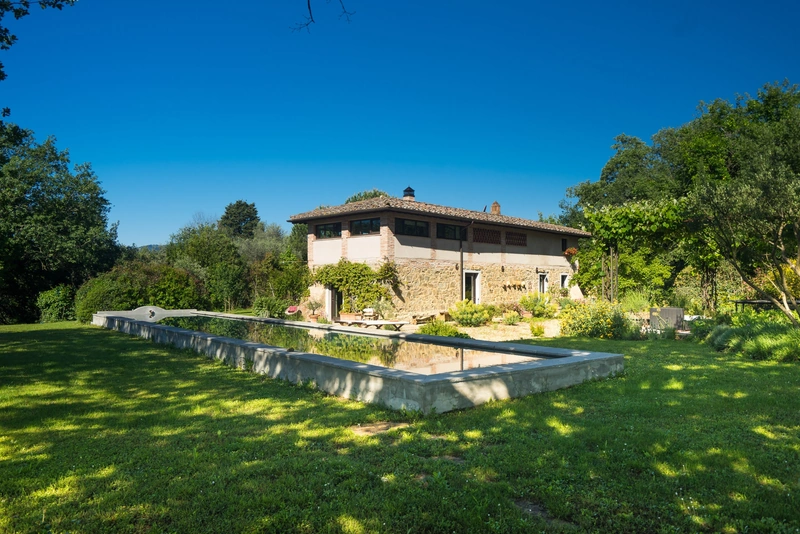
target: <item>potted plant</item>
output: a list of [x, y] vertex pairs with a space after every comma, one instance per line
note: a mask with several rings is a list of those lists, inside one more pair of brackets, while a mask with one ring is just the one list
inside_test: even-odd
[[359, 321], [362, 319], [362, 315], [356, 306], [355, 301], [355, 297], [352, 295], [345, 294], [343, 300], [342, 305], [339, 311], [339, 321], [343, 322], [354, 321]]
[[306, 304], [306, 307], [311, 311], [308, 318], [310, 322], [317, 322], [319, 315], [315, 312], [323, 306], [322, 302], [314, 299], [310, 299]]
[[575, 256], [578, 252], [577, 248], [573, 247], [570, 247], [565, 250], [563, 254], [567, 260], [570, 264], [573, 264]]

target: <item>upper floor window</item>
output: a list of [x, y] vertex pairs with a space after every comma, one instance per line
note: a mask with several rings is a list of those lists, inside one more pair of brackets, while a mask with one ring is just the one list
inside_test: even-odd
[[562, 252], [567, 250], [568, 247], [567, 240], [566, 238], [562, 238], [561, 241], [561, 247]]
[[437, 223], [437, 238], [444, 239], [462, 240], [467, 241], [467, 235], [466, 228], [458, 225], [445, 224]]
[[429, 237], [429, 223], [424, 221], [420, 221], [405, 219], [395, 219], [395, 233], [399, 235], [407, 235], [414, 236]]
[[317, 238], [332, 238], [341, 237], [341, 222], [335, 223], [320, 224], [316, 225], [315, 230], [315, 234]]
[[506, 234], [506, 244], [510, 246], [514, 246], [527, 247], [527, 234], [524, 233], [507, 231]]
[[376, 234], [380, 233], [380, 218], [373, 218], [371, 219], [355, 220], [350, 222], [350, 236], [361, 235]]
[[499, 245], [501, 242], [501, 232], [497, 230], [478, 228], [473, 229], [473, 241], [476, 243], [480, 243], [495, 244]]

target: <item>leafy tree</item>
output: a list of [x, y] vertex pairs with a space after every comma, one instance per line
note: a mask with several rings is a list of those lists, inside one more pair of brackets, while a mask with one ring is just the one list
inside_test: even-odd
[[[582, 210], [590, 206], [596, 209], [608, 206], [619, 206], [628, 202], [648, 201], [659, 201], [676, 197], [675, 185], [668, 165], [661, 157], [657, 149], [648, 145], [639, 138], [621, 134], [615, 138], [615, 143], [611, 146], [616, 152], [604, 166], [597, 182], [586, 181], [567, 189], [567, 198], [576, 200], [573, 209]], [[573, 205], [562, 203], [562, 211], [568, 212]]]
[[108, 226], [109, 204], [90, 164], [78, 164], [70, 171], [69, 153], [56, 149], [54, 137], [38, 145], [30, 131], [22, 130], [11, 124], [0, 125], [0, 295], [0, 323], [35, 321], [37, 317], [36, 298], [39, 293], [61, 284], [77, 287], [89, 278], [112, 267], [120, 249], [117, 243], [116, 225]]
[[286, 247], [293, 255], [304, 262], [307, 262], [308, 258], [308, 226], [304, 223], [298, 223], [293, 225], [292, 229], [286, 241]]
[[239, 253], [232, 237], [227, 232], [219, 230], [215, 225], [202, 222], [196, 225], [184, 227], [177, 234], [173, 235], [165, 250], [167, 261], [173, 266], [185, 269], [199, 277], [209, 292], [209, 299], [213, 309], [230, 309], [249, 300], [248, 288], [245, 282], [246, 265]]
[[296, 304], [307, 294], [310, 283], [310, 272], [306, 262], [298, 259], [291, 251], [287, 250], [279, 255], [269, 254], [261, 260], [250, 265], [250, 275], [251, 285], [255, 297], [266, 296], [287, 301]]
[[584, 212], [592, 238], [583, 241], [578, 254], [580, 269], [573, 278], [586, 293], [600, 294], [612, 301], [629, 290], [645, 290], [650, 293], [662, 291], [673, 270], [663, 256], [663, 250], [672, 248], [680, 227], [683, 208], [679, 202], [662, 202], [642, 201], [625, 203], [619, 206], [608, 206], [598, 209], [587, 208]]
[[[567, 226], [583, 227], [593, 233], [593, 239], [581, 240], [579, 258], [581, 269], [573, 278], [586, 293], [592, 293], [614, 299], [631, 290], [642, 290], [652, 294], [662, 294], [676, 274], [685, 266], [685, 260], [675, 254], [674, 248], [679, 240], [675, 234], [683, 231], [674, 219], [668, 229], [659, 227], [659, 231], [652, 231], [636, 218], [652, 211], [652, 217], [646, 216], [649, 223], [654, 223], [653, 217], [658, 217], [657, 206], [664, 206], [673, 199], [683, 197], [669, 162], [662, 156], [663, 145], [672, 140], [666, 136], [650, 146], [639, 138], [620, 134], [612, 146], [615, 152], [603, 168], [597, 182], [587, 181], [567, 189], [567, 198], [560, 203], [562, 212], [557, 221]], [[626, 222], [618, 226], [615, 221], [619, 217]], [[657, 246], [652, 246], [651, 239], [660, 240]], [[645, 266], [644, 273], [633, 266]]]
[[391, 195], [375, 188], [371, 190], [366, 190], [352, 195], [345, 200], [345, 204], [351, 203], [374, 198], [384, 197], [388, 197]]
[[206, 283], [212, 307], [216, 309], [222, 308], [226, 312], [231, 310], [241, 304], [247, 295], [246, 268], [242, 262], [235, 262], [231, 263], [219, 262], [210, 267], [207, 274]]
[[272, 223], [266, 225], [260, 221], [251, 238], [238, 238], [234, 240], [238, 250], [241, 255], [246, 262], [250, 263], [261, 260], [268, 254], [279, 255], [286, 247], [287, 238], [285, 232], [278, 224]]
[[238, 251], [231, 237], [217, 228], [212, 224], [203, 224], [199, 226], [188, 226], [181, 229], [171, 237], [170, 243], [165, 246], [167, 259], [171, 264], [177, 261], [183, 256], [194, 262], [201, 268], [205, 269], [217, 263], [241, 261]]
[[219, 227], [224, 230], [228, 231], [232, 236], [237, 237], [252, 238], [257, 228], [260, 221], [255, 203], [247, 203], [242, 200], [239, 200], [226, 206], [225, 211], [219, 222]]
[[[582, 219], [594, 235], [587, 246], [581, 245], [581, 269], [586, 269], [586, 260], [601, 243], [613, 259], [614, 251], [640, 251], [648, 247], [662, 251], [655, 257], [672, 265], [673, 273], [666, 281], [667, 286], [686, 267], [701, 277], [704, 308], [714, 309], [717, 272], [728, 261], [744, 282], [759, 295], [779, 307], [796, 327], [800, 327], [800, 318], [793, 309], [797, 294], [792, 281], [800, 276], [800, 89], [785, 82], [765, 85], [754, 98], [746, 95], [731, 102], [720, 100], [700, 104], [700, 116], [678, 129], [663, 129], [654, 135], [652, 146], [626, 136], [617, 137], [616, 153], [605, 167], [598, 182], [580, 184], [568, 190], [568, 197], [577, 201], [562, 204], [562, 217], [576, 221]], [[668, 206], [668, 199], [678, 199], [679, 212], [634, 213], [646, 201], [655, 206]], [[575, 278], [586, 282], [592, 271], [590, 267]], [[658, 229], [656, 233], [647, 235], [648, 226]], [[625, 260], [619, 255], [620, 274]]]
[[[788, 272], [800, 277], [800, 91], [797, 86], [785, 83], [764, 85], [755, 98], [741, 97], [734, 103], [719, 100], [703, 107], [701, 116], [684, 128], [683, 156], [692, 175], [694, 188], [691, 199], [699, 220], [704, 224], [722, 254], [733, 266], [745, 282], [763, 298], [769, 300], [785, 314], [796, 328], [800, 328], [800, 319], [794, 309], [794, 300], [800, 296], [793, 289]], [[758, 273], [769, 273], [765, 278]]]

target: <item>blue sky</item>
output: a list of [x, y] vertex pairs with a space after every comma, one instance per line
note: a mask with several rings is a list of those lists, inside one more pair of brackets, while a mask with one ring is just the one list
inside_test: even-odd
[[352, 193], [376, 187], [397, 196], [410, 184], [420, 201], [478, 210], [497, 199], [504, 214], [535, 219], [538, 212], [555, 213], [568, 185], [598, 178], [616, 134], [625, 133], [647, 139], [660, 128], [680, 125], [694, 118], [699, 100], [728, 99], [784, 78], [800, 84], [796, 29], [800, 6], [797, 2], [574, 2], [570, 3], [446, 1], [344, 1], [353, 15], [349, 24], [338, 18], [338, 1], [313, 0], [316, 22], [309, 33], [290, 30], [305, 16], [305, 0], [212, 2], [84, 0], [62, 11], [33, 9], [22, 21], [5, 20], [20, 39], [9, 51], [0, 52], [9, 78], [0, 84], [0, 105], [12, 107], [11, 120], [34, 131], [39, 139], [54, 135], [60, 148], [69, 148], [74, 163], [91, 161], [112, 205], [110, 221], [119, 221], [120, 242], [140, 245], [162, 243], [199, 213], [219, 218], [226, 205], [239, 199], [255, 202], [262, 220], [288, 227], [287, 217], [323, 205], [341, 204]]

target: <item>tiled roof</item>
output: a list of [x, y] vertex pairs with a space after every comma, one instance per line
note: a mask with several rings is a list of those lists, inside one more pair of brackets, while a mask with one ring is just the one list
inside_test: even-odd
[[365, 200], [337, 206], [325, 207], [291, 216], [287, 222], [301, 223], [324, 218], [382, 211], [391, 211], [403, 213], [437, 216], [465, 221], [471, 221], [489, 223], [522, 228], [529, 228], [547, 232], [584, 237], [592, 235], [582, 230], [515, 217], [449, 207], [393, 197], [378, 197]]

